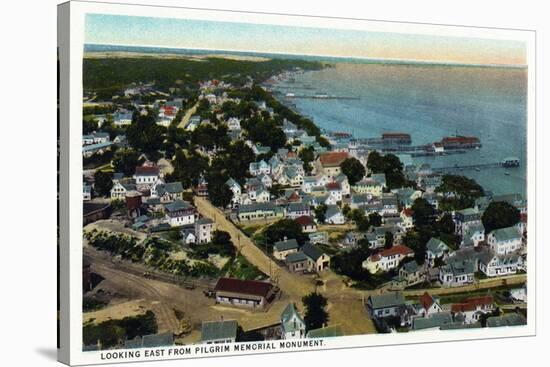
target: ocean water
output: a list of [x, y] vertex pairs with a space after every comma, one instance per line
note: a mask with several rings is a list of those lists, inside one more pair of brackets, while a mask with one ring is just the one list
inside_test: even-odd
[[500, 68], [433, 65], [365, 64], [336, 63], [334, 67], [297, 74], [294, 82], [281, 82], [275, 87], [284, 93], [291, 92], [297, 95], [310, 95], [321, 93], [337, 96], [358, 97], [358, 99], [316, 99], [294, 98], [290, 100], [299, 112], [312, 118], [318, 126], [327, 130], [349, 132], [358, 137], [378, 137], [384, 132], [397, 131], [411, 134], [413, 145], [428, 144], [456, 134], [480, 137], [482, 148], [465, 153], [442, 156], [412, 158], [417, 163], [429, 163], [434, 167], [500, 162], [504, 158], [511, 156], [520, 158], [520, 168], [490, 168], [479, 171], [469, 170], [456, 172], [473, 178], [486, 189], [496, 194], [513, 193], [526, 193], [527, 137], [527, 70], [518, 68]]

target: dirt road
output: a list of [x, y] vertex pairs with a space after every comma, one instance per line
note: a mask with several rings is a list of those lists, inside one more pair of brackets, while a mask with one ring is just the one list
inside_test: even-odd
[[185, 128], [189, 121], [189, 120], [194, 113], [195, 113], [198, 106], [198, 102], [188, 110], [186, 112], [182, 119], [178, 125], [178, 128]]
[[[285, 294], [300, 307], [302, 297], [315, 290], [315, 280], [297, 273], [291, 273], [274, 262], [231, 222], [227, 219], [222, 211], [212, 205], [208, 200], [195, 196], [195, 204], [199, 213], [214, 220], [218, 229], [228, 232], [237, 248], [245, 258], [266, 274], [272, 274], [271, 278], [275, 281]], [[325, 285], [317, 290], [328, 299], [330, 316], [329, 325], [340, 325], [347, 335], [371, 333], [375, 333], [375, 328], [367, 313], [362, 301], [363, 294], [355, 290], [346, 288], [339, 277], [330, 271], [325, 271], [321, 276]]]

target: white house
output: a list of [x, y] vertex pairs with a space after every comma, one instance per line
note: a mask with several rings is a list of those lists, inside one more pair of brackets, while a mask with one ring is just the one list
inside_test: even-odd
[[276, 259], [281, 260], [285, 260], [289, 254], [297, 252], [299, 248], [298, 242], [294, 239], [286, 239], [286, 238], [282, 241], [278, 241], [273, 244], [273, 255]]
[[490, 232], [487, 237], [487, 241], [492, 251], [499, 255], [503, 255], [520, 250], [522, 242], [522, 237], [516, 226], [506, 227], [508, 228], [497, 229]]
[[348, 180], [347, 176], [341, 173], [342, 174], [340, 174], [334, 178], [334, 181], [339, 183], [341, 185], [342, 193], [345, 197], [346, 196], [350, 195], [351, 191], [351, 187]]
[[445, 259], [447, 255], [452, 251], [444, 242], [439, 239], [432, 237], [428, 242], [426, 246], [426, 262], [429, 267], [433, 267], [436, 259]]
[[380, 183], [375, 180], [371, 178], [363, 178], [362, 180], [356, 183], [351, 188], [357, 193], [364, 194], [368, 194], [373, 196], [380, 197], [383, 191], [383, 187]]
[[488, 277], [494, 277], [515, 274], [520, 266], [522, 265], [522, 258], [517, 254], [497, 255], [489, 251], [479, 258], [479, 270], [484, 273]]
[[232, 131], [241, 130], [240, 120], [239, 119], [235, 117], [230, 117], [226, 122], [228, 130]]
[[[269, 202], [271, 198], [270, 192], [263, 188], [259, 188], [258, 190], [249, 192], [249, 194], [254, 193], [254, 199], [256, 202], [263, 203]], [[250, 195], [251, 197], [253, 196], [251, 195]]]
[[336, 225], [344, 224], [346, 220], [344, 215], [338, 206], [334, 205], [328, 205], [327, 208], [325, 215], [325, 223], [330, 224], [338, 224]]
[[414, 228], [414, 222], [413, 213], [412, 209], [408, 208], [404, 208], [401, 212], [400, 214], [401, 222], [401, 227], [405, 230], [411, 229]]
[[212, 241], [212, 233], [214, 222], [209, 218], [204, 217], [200, 219], [195, 222], [195, 229], [196, 243], [208, 243]]
[[281, 323], [282, 339], [297, 339], [304, 338], [306, 334], [306, 326], [304, 321], [295, 308], [294, 304], [289, 303], [282, 313], [281, 316]]
[[136, 167], [134, 177], [135, 182], [137, 186], [145, 186], [150, 187], [155, 184], [160, 177], [160, 172], [158, 167], [155, 163], [148, 162], [143, 165]]
[[424, 317], [430, 316], [436, 313], [442, 312], [442, 308], [439, 302], [439, 299], [433, 297], [426, 291], [419, 299], [419, 301], [415, 308], [416, 308], [416, 312], [417, 316]]
[[331, 182], [326, 185], [327, 190], [332, 197], [333, 197], [336, 202], [341, 201], [342, 201], [343, 197], [343, 191], [341, 186], [340, 183], [336, 182]]
[[173, 227], [176, 227], [188, 224], [193, 224], [195, 221], [195, 208], [188, 203], [182, 200], [177, 200], [173, 202], [165, 205], [165, 219], [168, 224]]
[[494, 307], [494, 301], [492, 296], [488, 295], [489, 296], [484, 296], [467, 298], [464, 302], [451, 305], [451, 312], [454, 314], [455, 320], [460, 319], [466, 324], [471, 324], [480, 321], [481, 316], [488, 313], [493, 311]]
[[111, 200], [121, 200], [125, 199], [126, 195], [128, 192], [136, 190], [136, 184], [118, 181], [113, 183], [113, 185], [110, 192], [111, 196]]
[[201, 342], [207, 344], [216, 344], [233, 343], [236, 341], [238, 324], [236, 320], [223, 320], [221, 321], [205, 321], [202, 323], [201, 336]]
[[452, 287], [466, 285], [474, 282], [474, 274], [476, 270], [475, 262], [467, 260], [463, 260], [461, 261], [454, 261], [450, 263], [439, 268], [439, 280], [442, 285], [446, 287]]
[[463, 232], [460, 246], [463, 247], [473, 246], [476, 247], [485, 240], [485, 229], [482, 223], [470, 226]]
[[249, 171], [251, 175], [256, 176], [260, 175], [261, 174], [270, 174], [271, 172], [271, 167], [268, 163], [263, 160], [258, 161], [260, 162], [251, 162], [249, 165]]
[[113, 121], [114, 125], [119, 127], [122, 126], [126, 126], [131, 124], [132, 122], [132, 113], [130, 112], [118, 112], [113, 115]]
[[385, 272], [390, 270], [399, 266], [400, 262], [405, 258], [414, 256], [414, 251], [408, 247], [403, 245], [395, 245], [388, 249], [385, 249], [376, 254], [371, 255], [362, 263], [362, 267], [367, 270], [372, 274], [374, 274], [379, 271]]

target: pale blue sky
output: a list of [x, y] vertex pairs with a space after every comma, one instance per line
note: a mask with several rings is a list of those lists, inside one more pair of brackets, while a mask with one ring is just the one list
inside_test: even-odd
[[422, 35], [327, 29], [272, 25], [221, 22], [211, 21], [94, 14], [86, 14], [85, 42], [89, 44], [111, 44], [141, 46], [152, 46], [199, 49], [232, 50], [313, 55], [399, 59], [427, 61], [454, 62], [472, 64], [525, 64], [525, 43], [518, 41], [495, 40]]

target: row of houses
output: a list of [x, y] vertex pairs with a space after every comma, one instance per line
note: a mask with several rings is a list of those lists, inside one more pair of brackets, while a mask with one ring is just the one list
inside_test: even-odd
[[366, 302], [367, 311], [381, 330], [386, 331], [396, 327], [407, 328], [413, 331], [440, 330], [474, 327], [482, 327], [481, 319], [486, 319], [487, 327], [525, 325], [527, 320], [519, 314], [513, 314], [517, 316], [496, 315], [496, 306], [492, 295], [468, 297], [459, 302], [445, 305], [441, 304], [439, 299], [426, 292], [415, 301], [407, 301], [401, 292], [390, 292], [382, 294], [369, 296]]

